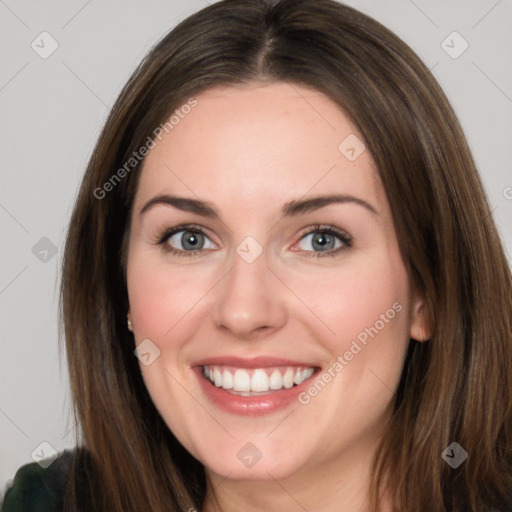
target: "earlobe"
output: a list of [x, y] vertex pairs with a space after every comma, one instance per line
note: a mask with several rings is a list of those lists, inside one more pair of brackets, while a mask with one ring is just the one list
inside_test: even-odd
[[411, 315], [410, 338], [420, 342], [428, 341], [431, 336], [431, 330], [429, 325], [429, 321], [424, 300], [418, 296], [413, 302], [413, 306], [411, 311]]

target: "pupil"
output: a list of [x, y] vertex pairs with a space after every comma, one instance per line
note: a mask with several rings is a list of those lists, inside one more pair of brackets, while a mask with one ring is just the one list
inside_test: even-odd
[[185, 249], [188, 248], [196, 248], [199, 243], [199, 239], [198, 235], [200, 235], [201, 234], [190, 232], [185, 232], [183, 236], [183, 246]]
[[328, 249], [333, 247], [326, 247], [330, 244], [328, 243], [333, 241], [332, 237], [328, 234], [322, 233], [323, 234], [318, 234], [313, 237], [313, 241], [314, 245], [315, 243], [319, 244], [320, 248], [323, 249]]

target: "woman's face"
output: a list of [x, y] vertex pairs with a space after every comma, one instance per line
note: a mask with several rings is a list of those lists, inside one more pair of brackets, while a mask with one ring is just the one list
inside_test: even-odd
[[388, 203], [369, 151], [365, 149], [357, 130], [335, 103], [316, 90], [280, 82], [239, 87], [217, 87], [197, 96], [162, 133], [145, 159], [132, 215], [127, 274], [131, 318], [143, 377], [156, 408], [179, 441], [213, 473], [236, 479], [282, 478], [303, 471], [325, 471], [343, 462], [367, 460], [390, 413], [409, 338], [426, 339], [421, 300], [413, 296], [399, 249]]

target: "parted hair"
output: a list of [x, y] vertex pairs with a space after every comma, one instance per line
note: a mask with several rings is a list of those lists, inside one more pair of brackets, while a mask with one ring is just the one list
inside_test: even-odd
[[[61, 339], [65, 341], [77, 435], [77, 446], [66, 496], [66, 511], [152, 512], [200, 510], [205, 496], [206, 474], [203, 465], [183, 448], [158, 413], [145, 386], [134, 351], [134, 337], [126, 328], [127, 301], [126, 264], [131, 211], [143, 160], [132, 167], [100, 198], [97, 194], [139, 148], [155, 137], [155, 130], [181, 105], [211, 86], [280, 81], [312, 87], [333, 99], [357, 127], [376, 165], [391, 208], [400, 249], [413, 288], [423, 295], [432, 337], [422, 344], [411, 339], [394, 399], [394, 410], [374, 459], [369, 493], [373, 512], [381, 510], [380, 498], [385, 490], [392, 497], [394, 510], [422, 512], [502, 512], [511, 498], [512, 284], [510, 270], [473, 157], [452, 107], [431, 72], [402, 40], [372, 18], [334, 0], [221, 0], [184, 19], [148, 52], [118, 96], [94, 149], [78, 191], [65, 242], [60, 293]], [[454, 441], [468, 452], [468, 459], [455, 470], [440, 455]]]

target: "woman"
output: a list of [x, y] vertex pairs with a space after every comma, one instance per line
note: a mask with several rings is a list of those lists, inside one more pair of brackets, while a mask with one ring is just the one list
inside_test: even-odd
[[[351, 8], [329, 0], [223, 0], [185, 19], [150, 52], [123, 90], [108, 119], [87, 169], [70, 223], [64, 258], [61, 302], [74, 404], [83, 435], [76, 450], [61, 457], [44, 476], [56, 487], [49, 491], [23, 468], [5, 498], [4, 510], [36, 510], [43, 499], [57, 510], [250, 511], [254, 510], [391, 511], [503, 511], [511, 509], [511, 393], [512, 289], [510, 272], [477, 171], [458, 121], [433, 76], [406, 45], [378, 23]], [[44, 490], [31, 506], [28, 495]]]

